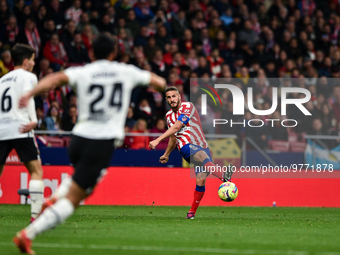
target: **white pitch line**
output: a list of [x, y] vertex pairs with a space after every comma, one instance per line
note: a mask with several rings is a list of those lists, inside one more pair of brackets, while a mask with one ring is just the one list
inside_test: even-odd
[[[33, 248], [35, 247], [44, 248], [56, 248], [81, 249], [86, 249], [87, 247], [83, 245], [79, 244], [70, 244], [52, 243], [34, 243]], [[0, 246], [15, 246], [14, 243], [8, 242], [0, 242]]]
[[[226, 249], [218, 248], [180, 247], [174, 247], [152, 246], [136, 246], [114, 245], [90, 245], [72, 244], [50, 243], [33, 243], [33, 248], [37, 247], [40, 248], [54, 248], [77, 249], [104, 250], [118, 250], [135, 251], [139, 251], [172, 252], [187, 252], [204, 253], [235, 254], [253, 254], [276, 255], [307, 255], [310, 253], [306, 251], [294, 251], [290, 250], [286, 251], [278, 250], [254, 250]], [[9, 242], [0, 242], [0, 246], [14, 246], [14, 244]], [[324, 253], [323, 255], [340, 255], [340, 254], [328, 254]]]
[[[234, 249], [212, 248], [186, 247], [174, 247], [152, 246], [137, 246], [115, 245], [91, 245], [73, 244], [51, 243], [34, 243], [33, 248], [37, 247], [40, 248], [53, 248], [76, 249], [104, 250], [116, 250], [137, 251], [174, 252], [187, 252], [204, 253], [237, 254], [253, 254], [276, 255], [307, 255], [311, 254], [307, 251], [299, 251], [289, 250], [285, 251], [281, 250], [254, 250], [250, 249], [246, 250]], [[340, 252], [319, 252], [321, 253], [316, 253], [316, 255], [340, 255]], [[0, 246], [14, 246], [14, 244], [10, 242], [0, 242]]]
[[138, 251], [136, 250], [145, 251], [161, 251], [166, 252], [164, 251], [177, 252], [185, 252], [208, 253], [213, 253], [236, 254], [259, 254], [278, 255], [282, 254], [293, 255], [306, 255], [309, 253], [305, 251], [289, 251], [271, 250], [273, 251], [267, 250], [244, 250], [234, 249], [212, 248], [207, 248], [201, 247], [203, 248], [193, 247], [173, 247], [151, 246], [130, 246], [108, 245], [91, 245], [87, 248], [92, 249], [117, 250], [131, 250]]
[[340, 255], [340, 252], [319, 252], [314, 255]]

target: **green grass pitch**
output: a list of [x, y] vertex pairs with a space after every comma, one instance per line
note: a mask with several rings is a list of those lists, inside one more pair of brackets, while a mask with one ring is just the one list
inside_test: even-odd
[[[64, 254], [78, 255], [91, 254], [163, 254], [270, 254], [309, 255], [335, 255], [340, 254], [340, 209], [326, 208], [234, 207], [200, 207], [195, 220], [184, 220], [188, 207], [110, 206], [82, 206], [66, 223], [37, 237], [32, 245], [37, 254], [57, 255]], [[24, 205], [0, 205], [0, 255], [20, 254], [18, 250], [11, 241], [14, 234], [28, 223], [30, 206]]]

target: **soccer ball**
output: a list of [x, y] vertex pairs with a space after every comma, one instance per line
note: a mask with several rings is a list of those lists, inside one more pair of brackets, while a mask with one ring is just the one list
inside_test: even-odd
[[230, 182], [225, 182], [220, 185], [218, 190], [218, 194], [221, 200], [222, 200], [226, 202], [230, 202], [236, 199], [238, 195], [238, 189], [234, 183]]

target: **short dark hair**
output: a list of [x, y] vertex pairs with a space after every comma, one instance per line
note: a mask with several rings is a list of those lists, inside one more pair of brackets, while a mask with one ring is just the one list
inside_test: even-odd
[[12, 50], [11, 54], [14, 65], [15, 66], [21, 66], [23, 63], [25, 59], [30, 59], [35, 52], [35, 49], [27, 45], [23, 44], [16, 44], [12, 49]]
[[110, 35], [106, 33], [100, 33], [93, 42], [93, 52], [96, 59], [99, 60], [103, 59], [107, 59], [110, 54], [115, 50], [116, 44], [116, 40]]
[[167, 93], [169, 91], [176, 91], [178, 93], [180, 92], [178, 91], [177, 87], [173, 86], [170, 86], [166, 88], [165, 93]]

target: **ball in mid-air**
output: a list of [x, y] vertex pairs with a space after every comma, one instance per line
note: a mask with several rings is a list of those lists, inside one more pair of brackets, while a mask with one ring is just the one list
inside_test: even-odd
[[230, 202], [236, 199], [238, 195], [238, 189], [234, 183], [230, 182], [225, 182], [220, 185], [218, 190], [218, 194], [221, 200], [222, 200], [226, 202]]

